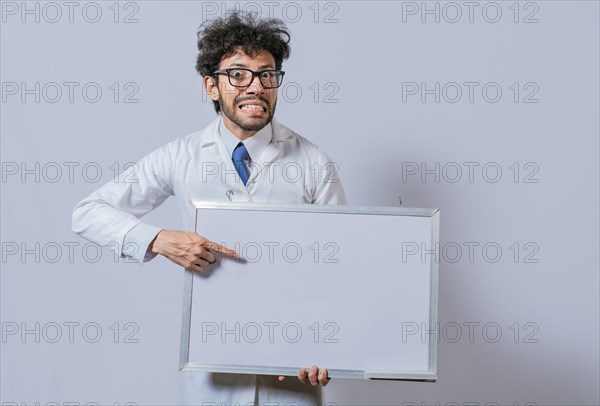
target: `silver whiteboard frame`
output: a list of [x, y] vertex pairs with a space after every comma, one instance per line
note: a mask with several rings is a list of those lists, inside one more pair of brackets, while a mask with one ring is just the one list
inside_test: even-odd
[[[196, 213], [194, 224], [197, 224], [198, 209], [239, 210], [320, 213], [355, 214], [370, 215], [389, 215], [423, 217], [432, 217], [431, 241], [434, 247], [439, 247], [439, 209], [395, 207], [350, 206], [330, 205], [290, 204], [279, 204], [244, 202], [245, 203], [227, 202], [191, 201]], [[231, 373], [296, 376], [298, 372], [297, 368], [288, 367], [252, 366], [243, 366], [223, 364], [204, 364], [199, 362], [189, 361], [189, 350], [191, 314], [193, 291], [193, 271], [186, 270], [184, 275], [183, 294], [183, 303], [179, 369], [183, 371]], [[328, 369], [328, 377], [333, 378], [364, 379], [375, 380], [397, 380], [435, 382], [437, 378], [437, 340], [429, 340], [429, 360], [428, 371], [422, 371], [397, 373], [386, 371], [374, 371], [339, 369]], [[430, 271], [430, 312], [429, 325], [434, 326], [438, 324], [438, 261], [432, 259]]]

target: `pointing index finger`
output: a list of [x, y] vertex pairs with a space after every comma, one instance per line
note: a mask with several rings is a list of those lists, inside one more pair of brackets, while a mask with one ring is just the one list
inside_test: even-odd
[[206, 244], [206, 248], [207, 248], [211, 251], [218, 252], [232, 258], [238, 259], [240, 258], [240, 254], [235, 251], [224, 246], [213, 242], [210, 242]]

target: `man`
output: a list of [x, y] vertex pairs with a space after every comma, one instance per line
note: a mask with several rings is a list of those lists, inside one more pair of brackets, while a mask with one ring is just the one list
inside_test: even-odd
[[[215, 261], [214, 253], [236, 257], [237, 253], [193, 232], [166, 230], [142, 222], [139, 218], [157, 207], [171, 195], [175, 195], [183, 215], [186, 229], [193, 229], [194, 208], [190, 205], [190, 200], [275, 202], [280, 203], [345, 204], [345, 196], [333, 163], [318, 147], [278, 122], [274, 117], [277, 100], [277, 90], [283, 79], [282, 62], [290, 56], [289, 34], [281, 20], [257, 20], [251, 15], [235, 13], [226, 18], [212, 21], [202, 26], [198, 34], [198, 55], [196, 68], [203, 77], [204, 87], [218, 114], [218, 118], [205, 129], [174, 141], [144, 157], [136, 166], [123, 174], [119, 182], [110, 182], [79, 203], [73, 212], [73, 231], [103, 246], [119, 246], [121, 256], [134, 258], [141, 262], [147, 261], [159, 254], [189, 270], [201, 272], [205, 266]], [[301, 382], [266, 376], [192, 373], [186, 377], [194, 381], [195, 390], [206, 404], [261, 404], [269, 402], [293, 402], [310, 405], [320, 402], [320, 386], [328, 384], [327, 371], [314, 366], [309, 370], [302, 368], [297, 376]], [[286, 171], [291, 166], [300, 171], [300, 176], [291, 181]], [[134, 176], [136, 182], [125, 182], [121, 180]]]

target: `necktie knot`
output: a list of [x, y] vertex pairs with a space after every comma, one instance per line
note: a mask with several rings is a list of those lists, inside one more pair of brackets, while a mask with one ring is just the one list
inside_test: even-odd
[[245, 186], [248, 182], [249, 174], [248, 169], [245, 162], [249, 160], [250, 158], [249, 154], [244, 144], [240, 141], [234, 150], [232, 154], [232, 158], [235, 168]]

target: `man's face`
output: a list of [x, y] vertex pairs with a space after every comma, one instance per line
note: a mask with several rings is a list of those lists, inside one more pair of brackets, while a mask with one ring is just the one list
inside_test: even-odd
[[[277, 99], [277, 88], [264, 88], [258, 77], [254, 77], [250, 85], [246, 87], [235, 87], [231, 85], [226, 74], [218, 74], [218, 85], [215, 84], [213, 79], [209, 77], [204, 78], [207, 92], [212, 100], [216, 100], [220, 103], [221, 111], [224, 123], [229, 130], [240, 139], [245, 139], [251, 136], [268, 124], [272, 120], [275, 110]], [[262, 51], [251, 58], [239, 48], [234, 55], [222, 59], [218, 69], [237, 68], [243, 68], [252, 70], [256, 72], [269, 69], [276, 69], [274, 59], [271, 53], [267, 51]]]

